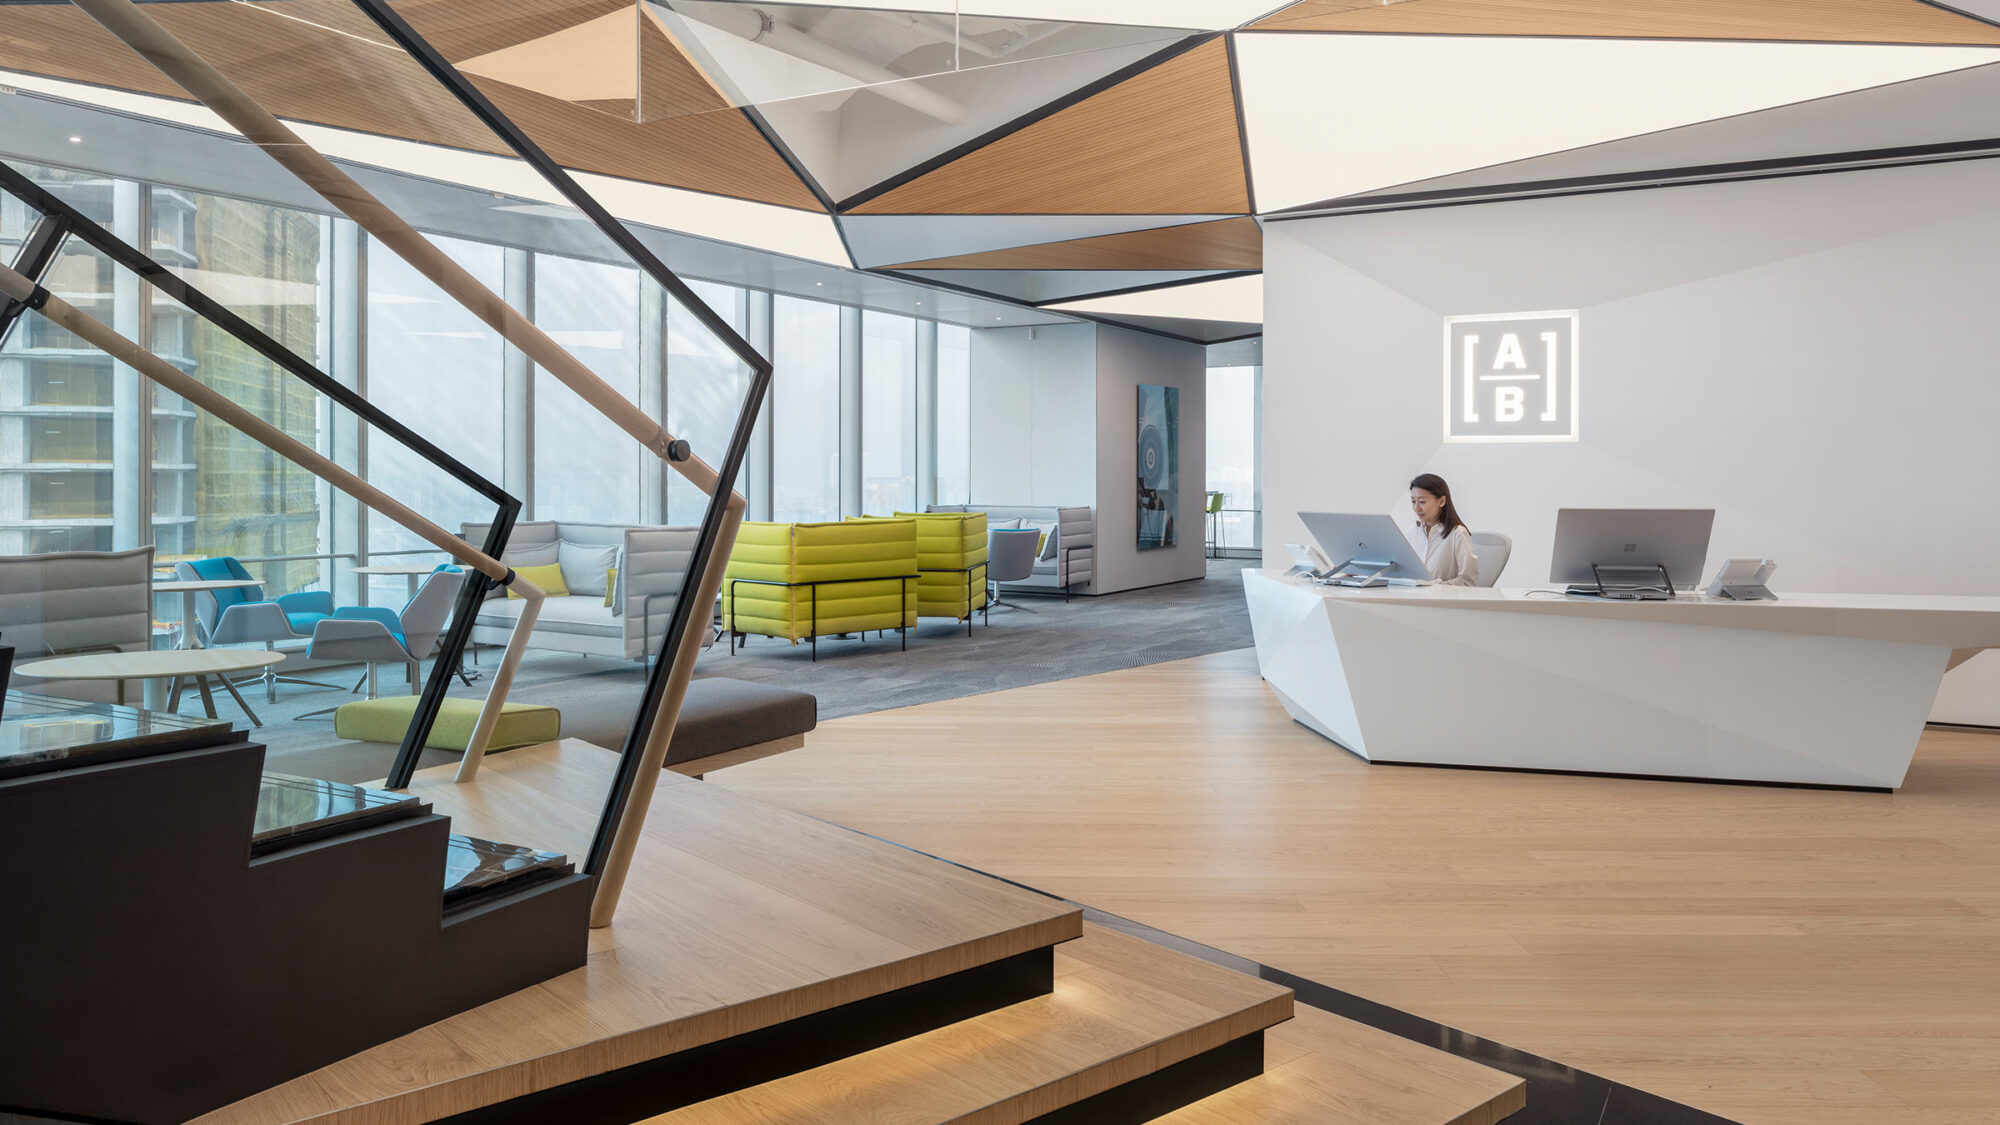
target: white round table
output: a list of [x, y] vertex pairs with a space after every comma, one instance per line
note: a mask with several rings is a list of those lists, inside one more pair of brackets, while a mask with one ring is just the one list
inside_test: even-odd
[[124, 679], [145, 680], [145, 705], [148, 710], [176, 712], [185, 680], [193, 678], [208, 718], [217, 717], [208, 681], [212, 675], [243, 710], [254, 728], [262, 722], [229, 680], [230, 673], [258, 670], [283, 661], [282, 653], [257, 649], [209, 648], [85, 654], [37, 660], [14, 666], [14, 675], [43, 679], [120, 680], [120, 703]]

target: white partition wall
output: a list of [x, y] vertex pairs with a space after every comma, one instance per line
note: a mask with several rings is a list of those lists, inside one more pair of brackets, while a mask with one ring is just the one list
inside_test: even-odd
[[[2000, 340], [1992, 325], [2000, 247], [2000, 161], [1987, 161], [1273, 223], [1266, 228], [1265, 442], [1267, 558], [1304, 533], [1294, 513], [1310, 508], [1407, 513], [1404, 484], [1419, 471], [1446, 476], [1474, 530], [1505, 531], [1516, 540], [1504, 585], [1546, 582], [1556, 509], [1567, 506], [1713, 507], [1718, 511], [1708, 570], [1727, 557], [1775, 557], [1777, 590], [2000, 594]], [[1444, 317], [1576, 309], [1579, 313], [1578, 441], [1501, 443], [1443, 442]], [[1947, 675], [1934, 719], [2000, 725], [2000, 657], [1986, 654]]]

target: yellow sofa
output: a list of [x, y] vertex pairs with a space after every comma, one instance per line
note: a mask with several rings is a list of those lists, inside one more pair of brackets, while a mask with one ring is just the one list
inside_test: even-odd
[[915, 627], [919, 611], [918, 522], [913, 518], [810, 523], [744, 522], [725, 572], [723, 587], [724, 624], [733, 637], [754, 634], [815, 642], [818, 636]]
[[919, 616], [965, 620], [970, 627], [972, 615], [984, 609], [988, 601], [985, 568], [988, 553], [987, 522], [984, 512], [960, 513], [917, 513], [897, 512], [890, 518], [916, 520], [919, 579]]

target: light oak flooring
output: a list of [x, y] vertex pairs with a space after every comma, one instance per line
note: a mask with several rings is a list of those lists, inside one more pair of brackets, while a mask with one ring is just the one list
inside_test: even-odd
[[[1752, 1125], [1956, 1125], [2000, 1121], [2000, 736], [1945, 730], [1927, 732], [1904, 789], [1893, 795], [1368, 765], [1291, 721], [1261, 682], [1247, 650], [830, 721], [809, 737], [807, 749], [710, 775], [713, 783], [885, 837]], [[1412, 705], [1450, 707], [1444, 694]]]

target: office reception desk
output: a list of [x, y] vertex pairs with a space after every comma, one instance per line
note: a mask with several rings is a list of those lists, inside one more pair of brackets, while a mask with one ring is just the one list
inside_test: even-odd
[[1503, 768], [1884, 789], [1900, 786], [1945, 672], [1985, 648], [2000, 647], [2000, 597], [1781, 594], [1779, 601], [1737, 602], [1687, 594], [1668, 602], [1613, 602], [1467, 587], [1333, 588], [1250, 569], [1243, 577], [1261, 673], [1293, 718], [1370, 762]]

